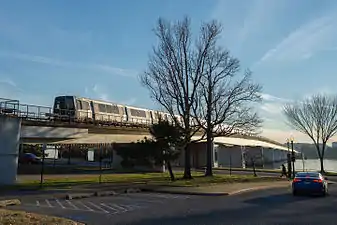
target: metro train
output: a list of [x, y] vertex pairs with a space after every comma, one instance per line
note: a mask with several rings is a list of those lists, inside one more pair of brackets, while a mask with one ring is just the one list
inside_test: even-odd
[[[95, 100], [83, 97], [69, 96], [57, 96], [54, 101], [53, 112], [54, 118], [59, 119], [71, 120], [78, 122], [89, 122], [101, 124], [120, 124], [143, 125], [149, 125], [158, 123], [159, 119], [167, 120], [172, 123], [173, 122], [169, 113], [152, 110], [108, 102], [100, 100]], [[175, 115], [177, 122], [183, 124], [182, 116]], [[196, 119], [191, 119], [190, 125], [196, 125]]]

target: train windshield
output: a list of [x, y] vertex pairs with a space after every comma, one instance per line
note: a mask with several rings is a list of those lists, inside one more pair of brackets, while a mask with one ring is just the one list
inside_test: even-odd
[[55, 98], [54, 109], [59, 110], [61, 109], [65, 110], [75, 110], [74, 99], [72, 96], [60, 96]]

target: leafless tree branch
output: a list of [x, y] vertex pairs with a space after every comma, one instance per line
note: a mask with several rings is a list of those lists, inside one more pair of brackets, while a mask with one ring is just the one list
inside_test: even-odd
[[337, 96], [330, 96], [318, 94], [304, 100], [304, 101], [293, 104], [288, 103], [284, 107], [283, 111], [285, 116], [286, 116], [288, 125], [293, 128], [306, 135], [312, 140], [316, 147], [317, 153], [321, 163], [321, 172], [324, 172], [324, 164], [323, 162], [325, 151], [327, 141], [337, 133]]
[[[193, 110], [193, 117], [197, 120], [198, 124], [207, 136], [207, 151], [208, 157], [206, 175], [212, 175], [212, 159], [212, 143], [215, 136], [230, 136], [234, 134], [245, 132], [251, 133], [256, 131], [260, 126], [262, 122], [257, 113], [255, 112], [253, 103], [261, 101], [261, 86], [251, 81], [251, 71], [246, 71], [243, 78], [235, 78], [240, 69], [240, 64], [238, 59], [230, 56], [229, 51], [222, 48], [217, 45], [217, 38], [214, 38], [210, 45], [209, 50], [205, 56], [204, 64], [205, 64], [200, 84], [196, 94], [196, 100], [192, 106]], [[221, 25], [215, 21], [212, 21], [203, 32], [208, 34], [204, 36], [213, 36], [218, 37], [222, 30]]]
[[[148, 63], [148, 68], [141, 76], [141, 82], [150, 91], [152, 98], [165, 108], [169, 113], [175, 124], [181, 130], [184, 135], [185, 145], [185, 169], [184, 178], [191, 178], [190, 165], [190, 154], [187, 146], [191, 143], [191, 139], [198, 130], [198, 126], [191, 126], [192, 115], [192, 108], [197, 100], [199, 87], [201, 83], [207, 57], [215, 39], [219, 33], [209, 32], [211, 25], [207, 24], [202, 25], [200, 34], [195, 43], [192, 40], [192, 36], [190, 28], [190, 21], [186, 16], [183, 20], [172, 24], [163, 19], [159, 19], [157, 26], [154, 31], [159, 41], [158, 46], [154, 47]], [[176, 115], [182, 116], [183, 123], [178, 122]]]

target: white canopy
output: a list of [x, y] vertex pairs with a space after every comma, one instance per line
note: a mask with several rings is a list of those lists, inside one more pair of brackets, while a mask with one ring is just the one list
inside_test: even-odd
[[[288, 151], [288, 149], [287, 148], [283, 146], [270, 143], [262, 141], [249, 139], [240, 138], [228, 137], [217, 137], [214, 139], [214, 143], [227, 145], [244, 146], [253, 146], [265, 148], [279, 149], [280, 150]], [[200, 139], [200, 137], [193, 137], [194, 140]]]

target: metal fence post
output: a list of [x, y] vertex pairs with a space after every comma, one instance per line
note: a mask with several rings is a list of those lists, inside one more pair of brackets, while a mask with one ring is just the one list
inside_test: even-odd
[[46, 144], [44, 143], [42, 147], [42, 161], [41, 166], [40, 181], [40, 186], [42, 189], [43, 183], [44, 178], [43, 180], [44, 172], [44, 166], [45, 156]]

